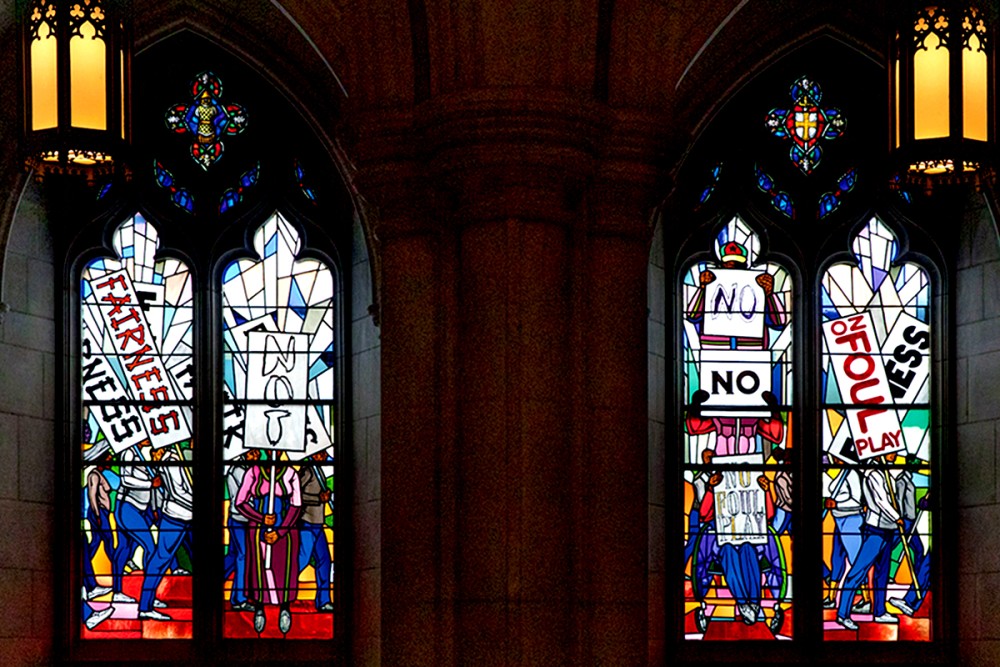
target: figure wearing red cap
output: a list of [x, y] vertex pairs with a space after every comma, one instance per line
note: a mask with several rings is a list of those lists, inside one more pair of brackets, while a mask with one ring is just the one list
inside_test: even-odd
[[[757, 452], [756, 434], [774, 444], [780, 444], [784, 434], [784, 427], [775, 395], [769, 390], [761, 391], [761, 399], [771, 408], [772, 414], [767, 418], [734, 416], [702, 418], [701, 405], [710, 398], [708, 392], [699, 389], [693, 395], [686, 421], [687, 432], [692, 435], [700, 435], [712, 432], [717, 432], [715, 454], [722, 456]], [[761, 272], [754, 280], [764, 292], [764, 325], [758, 334], [749, 335], [744, 331], [735, 332], [731, 335], [703, 331], [707, 287], [716, 280], [716, 274], [706, 268], [699, 274], [699, 287], [688, 305], [685, 315], [687, 319], [695, 324], [702, 349], [751, 350], [769, 350], [769, 329], [783, 330], [788, 322], [788, 315], [774, 291], [774, 276]], [[751, 269], [751, 258], [745, 245], [734, 241], [729, 241], [719, 245], [720, 269]]]

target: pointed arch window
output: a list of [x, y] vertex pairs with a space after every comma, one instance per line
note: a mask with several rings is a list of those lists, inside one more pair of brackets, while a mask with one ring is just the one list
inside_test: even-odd
[[824, 637], [832, 640], [845, 633], [856, 633], [856, 639], [926, 641], [932, 638], [931, 591], [931, 426], [933, 414], [931, 400], [931, 286], [929, 272], [913, 262], [898, 262], [899, 244], [895, 233], [877, 217], [873, 217], [852, 240], [855, 261], [834, 263], [822, 274], [822, 340], [821, 401], [823, 492]]
[[[853, 661], [861, 650], [875, 662], [946, 662], [952, 658], [947, 617], [955, 611], [955, 595], [941, 564], [955, 558], [954, 527], [941, 515], [948, 437], [946, 296], [955, 249], [943, 242], [949, 211], [915, 206], [920, 195], [902, 190], [871, 146], [887, 146], [885, 121], [868, 110], [881, 107], [871, 92], [883, 90], [881, 73], [834, 44], [818, 40], [773, 67], [724, 107], [694, 148], [674, 198], [666, 204], [663, 217], [692, 222], [663, 245], [675, 249], [674, 289], [668, 298], [675, 363], [674, 424], [678, 456], [667, 458], [667, 482], [672, 494], [667, 507], [668, 636], [681, 664], [699, 664], [732, 655], [733, 642], [751, 642], [759, 658], [806, 664]], [[812, 111], [838, 120], [834, 134], [811, 133]], [[789, 89], [801, 110], [775, 107]], [[804, 143], [789, 159], [788, 137], [795, 131]], [[738, 151], [732, 147], [734, 133], [746, 139]]]
[[710, 622], [723, 616], [752, 627], [759, 619], [776, 637], [792, 637], [792, 626], [784, 621], [792, 606], [790, 566], [793, 544], [790, 528], [793, 508], [791, 458], [794, 439], [789, 426], [794, 417], [794, 366], [793, 281], [788, 271], [779, 264], [763, 261], [760, 238], [737, 216], [724, 225], [712, 244], [714, 255], [691, 263], [683, 275], [683, 393], [687, 407], [684, 420], [685, 579], [684, 605], [691, 618], [691, 637], [728, 639], [732, 626]]
[[[137, 79], [152, 70], [162, 74], [155, 87], [140, 82], [138, 107], [153, 110], [137, 121], [136, 159], [151, 168], [130, 181], [100, 184], [99, 193], [72, 193], [73, 210], [57, 207], [58, 227], [76, 231], [65, 243], [66, 351], [64, 416], [72, 448], [65, 483], [72, 492], [72, 547], [66, 554], [67, 644], [73, 659], [181, 662], [222, 660], [241, 654], [267, 660], [332, 660], [343, 653], [346, 634], [345, 527], [350, 486], [341, 473], [349, 428], [343, 418], [350, 404], [345, 325], [351, 313], [343, 297], [350, 284], [341, 259], [350, 256], [352, 203], [330, 162], [316, 150], [312, 134], [282, 97], [230, 56], [194, 36], [185, 34], [153, 47], [136, 65]], [[163, 120], [164, 100], [199, 78], [199, 72], [214, 72], [240, 104], [224, 107], [231, 115], [255, 119], [211, 161], [176, 137]], [[263, 130], [274, 118], [283, 119], [281, 136]]]

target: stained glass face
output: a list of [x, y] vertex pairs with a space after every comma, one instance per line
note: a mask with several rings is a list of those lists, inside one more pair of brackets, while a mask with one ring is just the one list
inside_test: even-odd
[[895, 263], [900, 248], [896, 236], [879, 218], [872, 218], [852, 242], [856, 262], [833, 264], [822, 280], [822, 445], [824, 504], [823, 510], [824, 635], [827, 639], [873, 641], [928, 641], [932, 638], [930, 574], [931, 563], [930, 450], [931, 286], [927, 272], [913, 263]]
[[741, 219], [735, 218], [722, 228], [713, 245], [715, 260], [692, 263], [683, 274], [683, 311], [684, 483], [683, 524], [685, 528], [685, 637], [694, 640], [774, 639], [792, 637], [791, 555], [793, 544], [791, 526], [793, 476], [789, 470], [793, 449], [790, 426], [792, 419], [792, 281], [785, 268], [762, 260], [760, 239]]
[[333, 580], [336, 357], [334, 330], [335, 294], [333, 275], [327, 266], [313, 259], [296, 259], [302, 247], [300, 237], [292, 225], [276, 214], [256, 231], [253, 244], [260, 258], [234, 261], [223, 271], [224, 417], [226, 563], [224, 636], [229, 637], [333, 638]]
[[83, 540], [82, 567], [82, 638], [129, 639], [190, 638], [192, 634], [191, 573], [193, 569], [191, 526], [193, 507], [193, 425], [192, 290], [189, 268], [178, 260], [155, 257], [159, 242], [155, 228], [138, 214], [119, 227], [113, 238], [117, 258], [95, 259], [83, 269], [81, 283], [81, 337], [82, 457], [84, 465], [80, 478]]

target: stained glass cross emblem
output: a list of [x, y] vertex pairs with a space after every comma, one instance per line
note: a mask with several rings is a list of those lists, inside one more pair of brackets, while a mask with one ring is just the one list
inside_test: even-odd
[[214, 73], [207, 71], [196, 76], [190, 87], [193, 103], [172, 105], [167, 111], [164, 118], [168, 129], [178, 134], [191, 134], [194, 140], [190, 148], [191, 157], [205, 170], [222, 157], [224, 149], [222, 139], [240, 134], [246, 127], [248, 119], [247, 113], [242, 105], [233, 103], [223, 104], [220, 99], [222, 95], [222, 82]]
[[767, 115], [765, 125], [777, 138], [788, 138], [793, 142], [789, 155], [791, 160], [805, 175], [809, 175], [819, 164], [822, 156], [820, 139], [833, 140], [843, 135], [847, 120], [838, 108], [823, 108], [819, 106], [822, 96], [822, 91], [819, 85], [807, 77], [801, 77], [792, 85], [790, 92], [793, 102], [792, 106], [787, 108], [774, 108]]

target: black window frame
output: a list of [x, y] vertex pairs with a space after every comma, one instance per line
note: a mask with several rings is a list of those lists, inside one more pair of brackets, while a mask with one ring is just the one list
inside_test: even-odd
[[[65, 662], [112, 664], [203, 662], [225, 665], [276, 659], [288, 664], [349, 664], [352, 600], [352, 533], [353, 463], [351, 457], [351, 261], [354, 208], [350, 193], [314, 131], [278, 88], [235, 56], [186, 31], [160, 42], [135, 58], [136, 77], [164, 74], [137, 87], [133, 113], [138, 120], [131, 161], [134, 171], [90, 186], [71, 178], [49, 178], [42, 186], [57, 264], [56, 303], [57, 502], [56, 605], [57, 651]], [[157, 229], [160, 241], [157, 257], [174, 257], [188, 264], [193, 284], [193, 360], [196, 368], [193, 392], [194, 481], [195, 509], [191, 530], [199, 558], [192, 576], [193, 634], [192, 639], [81, 640], [80, 600], [82, 551], [80, 480], [82, 470], [80, 407], [80, 279], [84, 265], [99, 257], [116, 257], [111, 238], [119, 225], [138, 212]], [[259, 259], [252, 244], [255, 231], [275, 214], [281, 215], [300, 234], [301, 246], [296, 259], [317, 259], [331, 271], [334, 283], [336, 370], [335, 464], [337, 473], [335, 510], [337, 579], [334, 585], [334, 638], [327, 640], [223, 639], [223, 616], [230, 603], [222, 596], [224, 465], [222, 458], [223, 385], [222, 380], [222, 278], [226, 265], [239, 258]], [[251, 119], [287, 118], [280, 138], [267, 134], [265, 122], [258, 132], [223, 140], [227, 148], [217, 170], [204, 172], [187, 154], [189, 142], [172, 135], [163, 125], [165, 108], [152, 92], [172, 88], [169, 94], [184, 102], [190, 79], [208, 69], [223, 77], [224, 95], [246, 107]], [[172, 171], [196, 193], [196, 212], [188, 213], [171, 202], [166, 190], [155, 185], [151, 161], [170, 155]], [[258, 155], [262, 173], [257, 185], [246, 190], [243, 202], [222, 214], [217, 207], [223, 189], [233, 186], [253, 155]], [[314, 198], [307, 197], [293, 172], [296, 159], [302, 166]]]

